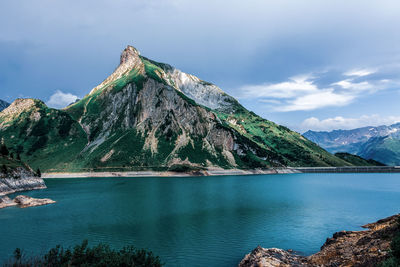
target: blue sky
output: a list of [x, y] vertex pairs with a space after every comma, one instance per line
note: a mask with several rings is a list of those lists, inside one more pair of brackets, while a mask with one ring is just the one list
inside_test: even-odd
[[369, 125], [389, 124], [400, 120], [400, 20], [400, 1], [393, 1], [290, 0], [271, 1], [215, 1], [151, 0], [143, 1], [121, 0], [107, 1], [35, 0], [3, 0], [0, 4], [0, 98], [10, 102], [19, 97], [38, 97], [52, 106], [60, 107], [76, 97], [82, 97], [109, 75], [119, 62], [119, 53], [129, 44], [134, 45], [144, 55], [155, 60], [168, 63], [184, 71], [216, 84], [228, 93], [236, 97], [249, 109], [266, 118], [301, 132], [311, 129], [318, 130], [345, 129]]

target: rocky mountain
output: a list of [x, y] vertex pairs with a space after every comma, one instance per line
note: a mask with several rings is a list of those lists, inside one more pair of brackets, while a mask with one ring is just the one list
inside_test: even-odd
[[0, 99], [0, 111], [1, 111], [8, 107], [10, 104], [5, 101], [4, 101]]
[[330, 152], [334, 153], [339, 152], [345, 152], [358, 155], [366, 159], [373, 159], [388, 165], [400, 165], [400, 123], [399, 123], [388, 126], [368, 127], [359, 128], [351, 130], [336, 130], [329, 132], [323, 131], [319, 132], [313, 131], [309, 131], [303, 134], [303, 136], [318, 144]]
[[174, 169], [179, 170], [209, 168], [253, 168], [275, 166], [341, 166], [350, 164], [326, 151], [297, 133], [260, 117], [246, 109], [215, 85], [201, 80], [195, 76], [182, 72], [167, 64], [159, 63], [142, 56], [134, 47], [128, 46], [121, 54], [119, 65], [111, 75], [82, 99], [62, 110], [49, 109], [42, 101], [31, 99], [18, 99], [0, 114], [0, 137], [4, 137], [8, 146], [14, 148], [34, 167], [39, 166], [45, 170], [71, 171], [78, 170], [133, 170], [148, 169], [157, 170]]

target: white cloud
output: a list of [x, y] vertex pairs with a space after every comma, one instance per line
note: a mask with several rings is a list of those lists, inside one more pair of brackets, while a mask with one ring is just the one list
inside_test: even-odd
[[348, 76], [352, 76], [361, 77], [370, 75], [374, 73], [376, 73], [377, 70], [375, 69], [352, 69], [354, 70], [350, 70], [344, 73], [343, 74], [343, 75]]
[[267, 103], [274, 110], [278, 112], [301, 111], [306, 111], [335, 106], [344, 106], [349, 104], [363, 96], [374, 93], [379, 90], [390, 88], [398, 85], [397, 81], [385, 79], [374, 79], [357, 81], [360, 77], [369, 75], [376, 72], [376, 70], [368, 69], [360, 69], [344, 73], [344, 75], [351, 76], [333, 83], [321, 85], [318, 81], [324, 80], [313, 74], [302, 75], [291, 77], [286, 81], [273, 84], [247, 85], [240, 88], [241, 94], [240, 99], [256, 99], [261, 103]]
[[56, 108], [63, 108], [72, 103], [76, 101], [78, 98], [77, 96], [70, 93], [63, 93], [62, 91], [58, 90], [50, 97], [50, 98], [48, 102], [46, 103], [49, 107]]
[[241, 88], [243, 95], [241, 98], [258, 98], [258, 101], [262, 103], [274, 104], [274, 110], [280, 112], [312, 110], [330, 106], [343, 106], [352, 102], [356, 96], [348, 92], [335, 92], [334, 88], [319, 88], [315, 83], [316, 76], [310, 74], [289, 77], [289, 81], [273, 84], [252, 85], [248, 85]]
[[312, 130], [319, 131], [329, 131], [337, 129], [351, 129], [363, 127], [367, 126], [371, 126], [390, 125], [395, 123], [400, 122], [400, 116], [393, 116], [383, 117], [379, 115], [364, 115], [358, 118], [346, 118], [339, 116], [332, 118], [323, 119], [321, 120], [315, 117], [311, 117], [303, 121], [301, 124], [302, 131]]
[[372, 90], [375, 86], [371, 84], [367, 81], [360, 82], [358, 83], [354, 83], [352, 79], [346, 79], [332, 84], [332, 85], [336, 85], [341, 87], [344, 89], [359, 91]]
[[313, 92], [317, 92], [318, 90], [317, 86], [310, 80], [313, 78], [311, 75], [303, 75], [301, 76], [290, 77], [289, 80], [290, 81], [273, 84], [251, 85], [247, 85], [241, 88], [245, 98], [271, 97], [274, 98], [290, 98], [295, 97], [300, 94], [303, 94]]
[[299, 97], [289, 102], [287, 105], [277, 108], [277, 111], [293, 111], [308, 110], [312, 110], [324, 107], [335, 106], [342, 106], [346, 105], [350, 103], [354, 100], [355, 96], [354, 95], [340, 94], [333, 92], [333, 89], [327, 89], [323, 90], [320, 90], [314, 93]]

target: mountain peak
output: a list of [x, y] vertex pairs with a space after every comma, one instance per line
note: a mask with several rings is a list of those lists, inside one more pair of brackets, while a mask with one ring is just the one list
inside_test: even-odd
[[137, 49], [130, 45], [128, 45], [123, 51], [121, 54], [120, 59], [120, 65], [125, 64], [130, 62], [135, 61], [139, 58], [140, 54], [140, 53]]
[[99, 85], [92, 89], [93, 90], [89, 93], [91, 94], [103, 87], [120, 78], [127, 73], [133, 69], [135, 69], [140, 73], [144, 73], [144, 66], [142, 61], [140, 57], [140, 53], [137, 49], [132, 46], [128, 45], [122, 52], [120, 58], [120, 62], [119, 66], [115, 69], [113, 73]]

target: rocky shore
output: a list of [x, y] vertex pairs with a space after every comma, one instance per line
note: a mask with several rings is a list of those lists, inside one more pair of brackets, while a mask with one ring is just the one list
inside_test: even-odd
[[301, 266], [372, 266], [376, 266], [388, 257], [390, 247], [390, 243], [393, 238], [400, 230], [400, 214], [398, 214], [361, 227], [369, 230], [357, 231], [343, 231], [335, 233], [332, 238], [327, 238], [325, 243], [317, 253], [307, 257], [301, 256], [296, 254], [291, 251], [286, 251], [281, 249], [273, 248], [266, 249], [259, 246], [250, 253], [245, 256], [243, 260], [239, 263], [239, 267], [266, 267]]
[[259, 169], [250, 170], [234, 169], [226, 169], [214, 168], [216, 169], [201, 170], [189, 172], [180, 172], [166, 171], [162, 172], [154, 171], [137, 171], [115, 172], [53, 172], [45, 173], [41, 176], [44, 178], [82, 178], [105, 177], [181, 177], [204, 176], [215, 176], [238, 175], [246, 175], [269, 174], [296, 173], [301, 173], [293, 168]]
[[25, 178], [1, 178], [0, 181], [0, 196], [10, 194], [21, 191], [25, 191], [39, 189], [43, 189], [47, 188], [42, 178], [31, 177], [27, 177]]
[[28, 196], [20, 195], [16, 197], [13, 200], [7, 196], [0, 197], [0, 209], [3, 208], [13, 206], [18, 206], [22, 208], [37, 206], [45, 205], [54, 203], [56, 202], [52, 200], [47, 198], [43, 199], [33, 198]]

